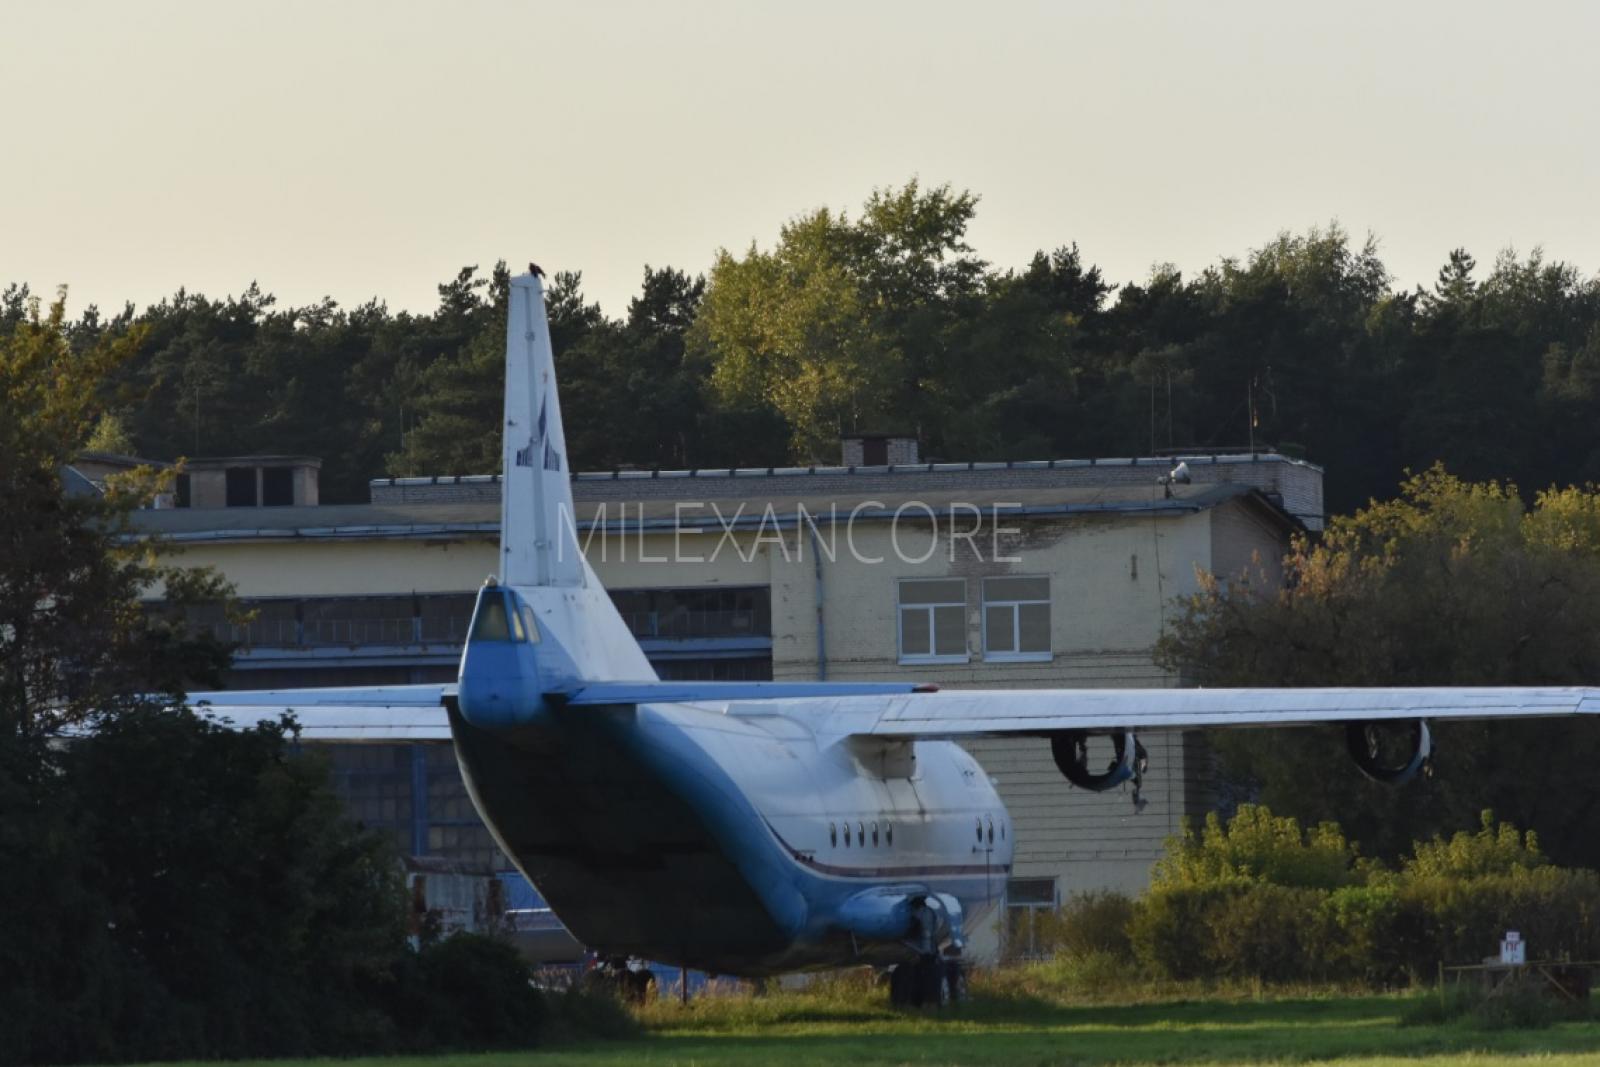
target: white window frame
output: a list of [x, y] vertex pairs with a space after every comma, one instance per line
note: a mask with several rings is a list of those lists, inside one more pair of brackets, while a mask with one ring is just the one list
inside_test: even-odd
[[[990, 600], [988, 596], [988, 582], [995, 579], [985, 578], [980, 583], [983, 659], [987, 662], [1048, 662], [1053, 660], [1053, 593], [1048, 575], [1002, 575], [998, 579], [1031, 579], [1045, 581], [1047, 595], [1043, 598]], [[1045, 604], [1051, 625], [1047, 627], [1051, 647], [1043, 651], [1019, 651], [1014, 648], [1021, 642], [1020, 605]], [[1013, 650], [991, 650], [988, 627], [990, 607], [1011, 607]]]
[[[966, 663], [971, 661], [967, 638], [967, 583], [965, 578], [946, 577], [940, 578], [902, 578], [896, 580], [896, 625], [898, 661], [903, 664]], [[904, 612], [908, 610], [919, 611], [926, 609], [930, 648], [936, 648], [935, 609], [957, 607], [961, 610], [962, 625], [961, 632], [963, 650], [959, 653], [907, 653], [904, 638]], [[962, 601], [944, 601], [928, 603], [903, 604], [901, 591], [906, 583], [933, 582], [961, 582]]]

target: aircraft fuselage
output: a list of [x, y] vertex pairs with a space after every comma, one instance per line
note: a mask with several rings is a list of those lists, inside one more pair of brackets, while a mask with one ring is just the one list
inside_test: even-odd
[[915, 955], [908, 943], [863, 937], [857, 897], [877, 890], [900, 897], [942, 893], [960, 902], [967, 930], [998, 902], [1013, 860], [1009, 818], [987, 775], [961, 746], [947, 742], [891, 743], [859, 738], [823, 744], [805, 723], [776, 713], [740, 713], [735, 705], [645, 704], [578, 708], [548, 706], [514, 730], [480, 730], [453, 713], [453, 734], [467, 784], [504, 849], [580, 941], [603, 954], [639, 956], [721, 973], [759, 975], [806, 968], [903, 961]]

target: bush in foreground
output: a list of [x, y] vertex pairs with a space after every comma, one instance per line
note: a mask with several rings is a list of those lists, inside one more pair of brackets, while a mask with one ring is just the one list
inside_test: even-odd
[[1600, 959], [1600, 873], [1554, 867], [1540, 854], [1536, 840], [1485, 815], [1479, 831], [1419, 843], [1397, 872], [1361, 859], [1334, 827], [1324, 825], [1305, 835], [1295, 822], [1246, 805], [1227, 825], [1212, 816], [1202, 834], [1189, 832], [1169, 843], [1167, 855], [1156, 866], [1151, 888], [1132, 905], [1126, 928], [1133, 954], [1148, 974], [1163, 980], [1256, 980], [1272, 982], [1358, 982], [1379, 988], [1432, 977], [1439, 962], [1473, 962], [1492, 952], [1506, 929], [1519, 929], [1540, 958]]

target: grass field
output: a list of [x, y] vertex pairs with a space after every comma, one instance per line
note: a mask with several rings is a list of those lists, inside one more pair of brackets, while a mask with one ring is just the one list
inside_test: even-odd
[[641, 1034], [622, 1040], [566, 1042], [527, 1052], [323, 1062], [349, 1067], [368, 1061], [377, 1067], [508, 1067], [527, 1064], [593, 1067], [616, 1064], [695, 1065], [928, 1064], [988, 1064], [1021, 1067], [1048, 1064], [1199, 1064], [1337, 1061], [1342, 1064], [1471, 1065], [1520, 1061], [1547, 1067], [1571, 1064], [1600, 1065], [1600, 1021], [1563, 1022], [1536, 1030], [1484, 1030], [1465, 1020], [1429, 1025], [1401, 1025], [1415, 997], [1311, 995], [1268, 997], [1212, 994], [1202, 999], [1147, 998], [1143, 1003], [1063, 1002], [1047, 996], [980, 994], [958, 1013], [941, 1016], [897, 1013], [889, 1010], [880, 991], [843, 985], [819, 993], [703, 998], [685, 1008], [668, 999], [640, 1011]]

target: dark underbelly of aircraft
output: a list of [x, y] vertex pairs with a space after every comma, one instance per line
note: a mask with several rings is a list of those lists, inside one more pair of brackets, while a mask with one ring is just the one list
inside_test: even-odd
[[783, 954], [789, 940], [711, 835], [701, 814], [656, 775], [634, 747], [633, 708], [585, 708], [552, 712], [539, 724], [508, 732], [479, 730], [451, 711], [456, 750], [469, 789], [510, 854], [571, 932], [588, 947], [606, 954], [628, 954], [725, 973], [759, 973], [762, 961]]

